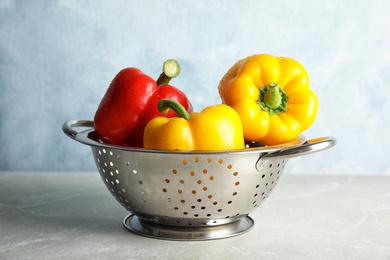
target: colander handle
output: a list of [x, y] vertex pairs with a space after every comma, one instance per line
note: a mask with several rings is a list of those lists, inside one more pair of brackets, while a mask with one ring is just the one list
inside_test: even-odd
[[322, 138], [317, 138], [309, 140], [306, 141], [306, 142], [299, 146], [282, 150], [281, 150], [277, 152], [267, 154], [261, 157], [262, 159], [265, 158], [272, 158], [277, 157], [282, 159], [283, 158], [291, 158], [305, 155], [317, 152], [328, 149], [336, 145], [336, 139], [333, 137], [320, 137]]
[[94, 126], [93, 121], [89, 120], [71, 120], [67, 121], [62, 125], [62, 129], [65, 134], [69, 137], [75, 140], [76, 136], [79, 132], [75, 131], [74, 128], [77, 127], [84, 127], [93, 128]]

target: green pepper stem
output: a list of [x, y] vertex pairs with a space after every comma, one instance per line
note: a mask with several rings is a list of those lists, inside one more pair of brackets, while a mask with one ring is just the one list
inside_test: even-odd
[[163, 113], [167, 113], [169, 109], [171, 109], [179, 116], [177, 117], [183, 118], [188, 121], [190, 119], [190, 115], [187, 111], [179, 102], [169, 99], [161, 99], [158, 104], [158, 110]]
[[279, 85], [273, 82], [271, 82], [266, 86], [262, 89], [260, 91], [259, 105], [260, 105], [262, 109], [266, 111], [270, 114], [277, 114], [288, 111], [287, 110], [287, 102], [289, 98], [289, 96], [281, 89]]
[[275, 109], [279, 107], [281, 103], [282, 99], [280, 91], [280, 87], [276, 84], [274, 83], [270, 83], [268, 86], [268, 92], [267, 90], [264, 96], [264, 101], [267, 106], [272, 109]]
[[172, 59], [168, 59], [170, 60], [165, 61], [163, 65], [163, 70], [156, 82], [158, 86], [165, 84], [169, 84], [170, 80], [173, 78], [177, 77], [180, 73], [181, 69], [179, 64], [176, 60]]

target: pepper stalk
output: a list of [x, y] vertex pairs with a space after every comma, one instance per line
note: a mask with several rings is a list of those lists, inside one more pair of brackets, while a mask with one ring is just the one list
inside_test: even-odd
[[163, 64], [163, 70], [156, 82], [158, 86], [165, 84], [169, 84], [170, 80], [173, 78], [177, 77], [180, 73], [181, 69], [179, 64], [176, 60], [172, 59], [168, 59], [170, 60], [166, 60]]
[[178, 102], [170, 99], [164, 98], [160, 100], [158, 104], [158, 110], [162, 113], [167, 113], [169, 109], [171, 109], [179, 116], [177, 117], [183, 118], [188, 121], [190, 119], [190, 115], [184, 107]]
[[289, 97], [284, 91], [277, 83], [272, 82], [260, 90], [260, 95], [258, 103], [263, 110], [267, 111], [270, 115], [275, 114], [279, 114], [287, 111], [287, 104]]

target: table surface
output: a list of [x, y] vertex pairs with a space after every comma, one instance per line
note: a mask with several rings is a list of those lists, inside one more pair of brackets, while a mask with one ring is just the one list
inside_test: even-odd
[[105, 187], [98, 173], [74, 172], [0, 172], [0, 259], [191, 259], [278, 259], [390, 259], [390, 176], [316, 175], [283, 175], [272, 193], [262, 205], [250, 214], [256, 224], [250, 231], [238, 236], [223, 239], [204, 241], [170, 241], [150, 238], [137, 235], [125, 229], [122, 224], [123, 218], [129, 214], [110, 194]]

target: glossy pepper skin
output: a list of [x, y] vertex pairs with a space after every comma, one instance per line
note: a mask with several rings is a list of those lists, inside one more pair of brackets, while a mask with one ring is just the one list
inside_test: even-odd
[[229, 106], [222, 104], [207, 107], [200, 113], [193, 112], [189, 114], [185, 113], [185, 109], [175, 102], [171, 102], [171, 100], [164, 99], [159, 102], [159, 107], [161, 111], [166, 111], [170, 108], [178, 113], [179, 117], [174, 117], [170, 118], [164, 117], [157, 117], [153, 119], [147, 124], [144, 134], [144, 148], [163, 150], [190, 151], [220, 151], [244, 149], [245, 147], [241, 122], [237, 113]]
[[157, 104], [161, 98], [169, 98], [177, 101], [183, 105], [187, 110], [192, 111], [192, 105], [184, 93], [171, 85], [165, 84], [158, 86], [155, 80], [136, 68], [125, 68], [118, 73], [112, 81], [107, 91], [101, 101], [94, 117], [94, 125], [96, 132], [100, 139], [104, 142], [135, 147], [143, 147], [143, 132], [146, 125], [151, 119], [160, 116], [172, 117], [177, 115], [172, 111], [165, 114], [158, 111]]
[[277, 57], [265, 54], [259, 54], [250, 56], [235, 63], [227, 72], [221, 80], [219, 86], [219, 93], [223, 102], [236, 110], [240, 116], [243, 126], [245, 140], [259, 142], [264, 145], [275, 145], [284, 143], [296, 139], [300, 133], [310, 127], [315, 120], [318, 108], [318, 101], [316, 96], [309, 87], [309, 80], [307, 72], [303, 66], [295, 60], [287, 57]]

